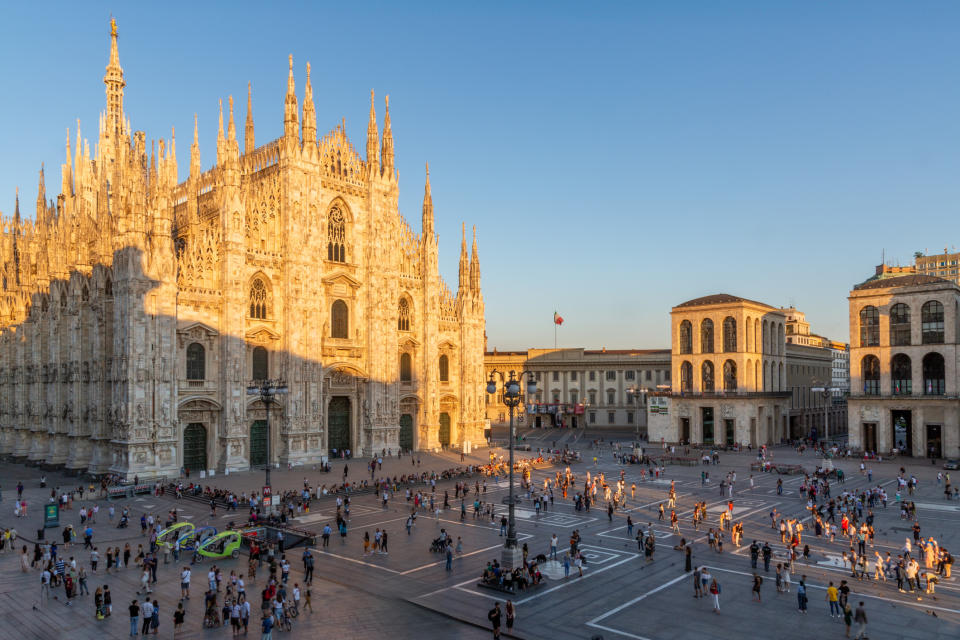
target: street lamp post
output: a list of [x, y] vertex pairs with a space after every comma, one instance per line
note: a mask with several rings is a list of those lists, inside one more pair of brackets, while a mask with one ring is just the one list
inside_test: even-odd
[[838, 389], [832, 387], [828, 388], [824, 387], [814, 387], [810, 390], [815, 393], [819, 392], [823, 394], [824, 404], [824, 440], [829, 440], [829, 416], [828, 414], [829, 406], [828, 402], [833, 392], [837, 391]]
[[[508, 379], [502, 384], [504, 404], [509, 408], [509, 488], [507, 501], [508, 507], [508, 529], [502, 556], [502, 565], [505, 570], [511, 570], [522, 565], [522, 553], [517, 544], [515, 521], [514, 466], [514, 409], [523, 402], [524, 395], [521, 390], [521, 380], [517, 379], [515, 372], [511, 371]], [[486, 388], [488, 394], [495, 394], [497, 390], [494, 371], [490, 375]], [[536, 380], [531, 372], [527, 379], [527, 393], [533, 395], [536, 391]]]
[[[265, 476], [265, 487], [271, 487], [271, 481], [270, 477], [271, 467], [270, 442], [271, 442], [269, 417], [270, 413], [270, 407], [276, 400], [276, 395], [283, 395], [288, 393], [288, 388], [282, 380], [264, 380], [260, 381], [255, 381], [247, 387], [247, 396], [258, 396], [265, 406], [266, 416], [266, 453]], [[271, 494], [271, 499], [270, 512], [273, 513], [273, 498]]]
[[643, 400], [642, 399], [635, 415], [635, 447], [639, 445], [640, 440], [639, 433], [639, 419], [641, 410], [645, 410], [645, 407], [643, 407], [646, 395], [650, 390], [646, 388], [640, 387], [633, 385], [627, 388], [627, 394], [635, 399], [639, 396], [642, 396]]

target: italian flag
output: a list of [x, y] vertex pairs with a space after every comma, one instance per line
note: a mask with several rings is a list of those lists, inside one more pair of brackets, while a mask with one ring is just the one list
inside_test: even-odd
[[556, 325], [562, 325], [564, 320], [563, 319], [559, 314], [559, 313], [555, 311], [554, 313], [553, 320]]

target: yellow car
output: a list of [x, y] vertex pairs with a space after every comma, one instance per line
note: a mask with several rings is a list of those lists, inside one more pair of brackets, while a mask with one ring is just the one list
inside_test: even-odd
[[157, 537], [157, 544], [173, 548], [177, 540], [188, 533], [193, 531], [195, 527], [191, 522], [181, 522], [175, 524], [168, 528], [161, 531]]

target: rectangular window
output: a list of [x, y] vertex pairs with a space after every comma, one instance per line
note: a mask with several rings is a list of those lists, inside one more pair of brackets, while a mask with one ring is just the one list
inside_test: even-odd
[[607, 405], [611, 405], [615, 404], [615, 392], [612, 391], [608, 391], [607, 396]]
[[590, 412], [589, 415], [589, 421], [592, 425], [596, 423], [596, 412]]
[[595, 405], [596, 403], [596, 391], [590, 391], [589, 394], [589, 403]]
[[651, 381], [652, 377], [652, 372], [651, 370], [647, 370], [645, 373], [645, 377], [646, 381]]
[[635, 378], [635, 371], [631, 370], [627, 370], [625, 373], [625, 379], [628, 380], [634, 380]]
[[609, 411], [608, 414], [608, 424], [614, 424], [615, 422], [615, 412], [613, 411]]
[[560, 397], [559, 392], [555, 392], [551, 395], [553, 395], [553, 403], [559, 403], [560, 399]]
[[558, 371], [554, 371], [552, 375], [553, 377], [553, 381], [559, 381], [559, 373]]
[[632, 411], [628, 411], [630, 412], [627, 412], [627, 423], [629, 424], [633, 424], [634, 420], [634, 414]]
[[570, 371], [570, 380], [572, 381], [576, 381], [577, 379], [577, 373], [576, 371], [572, 371], [571, 373]]
[[616, 371], [607, 371], [606, 374], [606, 379], [609, 380], [616, 380]]
[[596, 372], [594, 371], [590, 371], [589, 374], [589, 380], [591, 381], [595, 381], [596, 377]]

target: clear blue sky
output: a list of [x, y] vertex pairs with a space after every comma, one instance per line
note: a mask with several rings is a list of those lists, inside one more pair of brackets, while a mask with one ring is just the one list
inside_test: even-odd
[[567, 319], [560, 331], [560, 346], [667, 347], [670, 306], [700, 295], [723, 291], [806, 311], [814, 331], [847, 340], [847, 291], [871, 274], [884, 249], [889, 260], [909, 263], [914, 251], [958, 244], [957, 212], [960, 201], [960, 4], [953, 2], [760, 2], [330, 3], [5, 3], [0, 9], [3, 98], [0, 102], [0, 211], [12, 215], [15, 185], [21, 185], [22, 208], [33, 215], [39, 164], [46, 161], [49, 186], [58, 186], [66, 132], [80, 117], [84, 136], [93, 140], [104, 97], [102, 78], [108, 54], [108, 18], [112, 10], [119, 23], [121, 61], [127, 81], [125, 107], [133, 126], [158, 139], [176, 126], [181, 177], [187, 173], [193, 112], [199, 113], [203, 167], [214, 162], [218, 99], [234, 94], [242, 123], [247, 81], [253, 81], [256, 134], [261, 143], [281, 135], [288, 53], [292, 54], [301, 98], [305, 63], [310, 60], [320, 132], [346, 118], [348, 136], [363, 150], [370, 88], [376, 88], [382, 124], [382, 96], [389, 92], [401, 183], [400, 209], [419, 230], [424, 161], [430, 162], [443, 274], [455, 288], [460, 222], [478, 226], [490, 348], [552, 346], [554, 308]]

